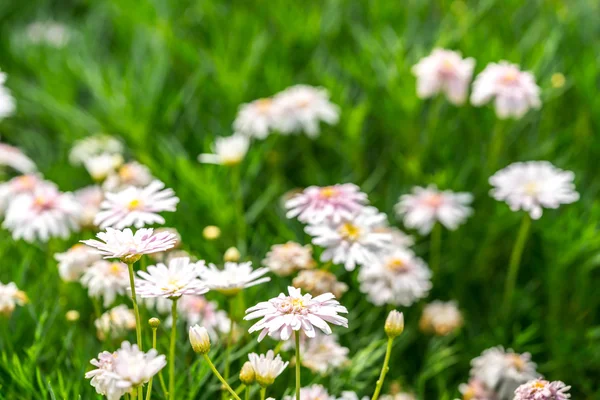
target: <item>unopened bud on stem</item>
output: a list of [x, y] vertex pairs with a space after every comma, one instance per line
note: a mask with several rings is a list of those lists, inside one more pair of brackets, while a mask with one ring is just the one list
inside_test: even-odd
[[389, 314], [386, 320], [384, 329], [386, 333], [389, 338], [394, 338], [398, 336], [403, 332], [404, 328], [404, 318], [403, 313], [399, 312], [393, 309]]
[[210, 340], [207, 330], [197, 324], [189, 328], [189, 339], [193, 349], [196, 353], [201, 354], [205, 354], [209, 352], [211, 347]]
[[247, 386], [251, 385], [251, 384], [255, 383], [255, 378], [256, 378], [254, 369], [249, 361], [246, 361], [243, 366], [240, 372], [239, 377], [241, 382]]

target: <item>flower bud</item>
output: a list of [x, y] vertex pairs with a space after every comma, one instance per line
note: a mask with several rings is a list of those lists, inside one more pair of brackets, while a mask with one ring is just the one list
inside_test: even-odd
[[224, 255], [224, 261], [229, 262], [238, 262], [241, 256], [239, 250], [235, 247], [231, 247], [226, 250], [226, 251]]
[[161, 322], [158, 318], [154, 317], [152, 318], [150, 318], [148, 322], [151, 328], [155, 329], [159, 327]]
[[384, 329], [386, 333], [389, 338], [394, 338], [398, 336], [403, 332], [404, 328], [404, 318], [403, 313], [399, 312], [393, 309], [389, 314], [386, 320], [385, 324]]
[[220, 237], [221, 233], [221, 231], [219, 227], [210, 225], [206, 226], [203, 230], [203, 237], [208, 240], [214, 240]]
[[207, 330], [203, 327], [201, 327], [197, 324], [189, 328], [189, 339], [193, 349], [196, 353], [205, 354], [209, 352], [211, 344], [210, 343], [210, 339]]
[[240, 372], [239, 377], [241, 382], [247, 386], [248, 386], [254, 383], [256, 378], [254, 369], [249, 361], [246, 361], [243, 366]]

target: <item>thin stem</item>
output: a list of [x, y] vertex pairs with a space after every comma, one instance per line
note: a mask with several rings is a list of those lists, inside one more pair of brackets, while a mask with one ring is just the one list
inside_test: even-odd
[[233, 398], [237, 400], [241, 400], [240, 398], [224, 379], [218, 371], [210, 359], [210, 358], [207, 354], [203, 354], [204, 359], [206, 360], [209, 366], [212, 371], [217, 377], [233, 397]]
[[260, 394], [260, 396], [261, 400], [265, 400], [266, 396], [266, 392], [267, 388], [265, 387], [261, 387]]
[[[147, 389], [146, 396], [146, 400], [150, 400], [151, 398], [152, 389], [153, 377], [151, 377], [148, 384]], [[156, 336], [157, 328], [152, 327], [152, 348], [156, 350]]]
[[[231, 349], [233, 340], [234, 322], [234, 301], [235, 297], [228, 297], [229, 307], [229, 312], [230, 324], [227, 339], [226, 349], [225, 354], [225, 358], [224, 363], [225, 361], [224, 379], [228, 382], [230, 375], [230, 361]], [[221, 397], [225, 400], [226, 398], [226, 392], [224, 390]]]
[[388, 338], [387, 347], [384, 361], [383, 366], [380, 373], [380, 376], [377, 382], [375, 391], [373, 396], [370, 400], [377, 400], [383, 386], [384, 380], [386, 375], [389, 370], [389, 363], [393, 342], [393, 338]]
[[162, 390], [166, 397], [167, 394], [168, 396], [168, 392], [162, 373], [162, 371], [158, 372], [159, 380], [161, 387]]
[[136, 334], [137, 344], [140, 350], [143, 348], [142, 344], [141, 325], [141, 320], [137, 300], [135, 289], [134, 276], [133, 263], [127, 263], [129, 272], [130, 285], [131, 291], [131, 296], [135, 315], [136, 319]]
[[299, 331], [295, 331], [295, 341], [296, 355], [295, 360], [296, 366], [295, 365], [296, 384], [296, 400], [300, 400], [301, 375], [300, 372], [301, 359], [300, 348], [300, 336]]
[[440, 268], [441, 252], [442, 230], [442, 226], [440, 223], [436, 223], [433, 228], [431, 233], [430, 240], [430, 267], [434, 277], [438, 278]]
[[250, 387], [248, 386], [246, 386], [245, 391], [245, 400], [249, 400], [250, 398]]
[[169, 364], [169, 399], [175, 399], [175, 352], [176, 342], [177, 320], [177, 302], [178, 298], [172, 298], [172, 317], [171, 336], [170, 341]]
[[507, 278], [505, 284], [504, 299], [503, 303], [504, 309], [504, 316], [507, 317], [510, 312], [512, 299], [515, 287], [523, 251], [524, 249], [531, 223], [531, 219], [528, 214], [525, 214], [521, 223], [517, 238], [511, 254], [509, 268]]

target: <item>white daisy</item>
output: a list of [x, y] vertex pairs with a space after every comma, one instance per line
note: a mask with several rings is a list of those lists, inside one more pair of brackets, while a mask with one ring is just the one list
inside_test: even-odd
[[78, 223], [80, 212], [80, 207], [71, 193], [61, 193], [54, 186], [46, 185], [39, 185], [30, 193], [24, 193], [17, 196], [11, 201], [7, 209], [3, 227], [11, 231], [14, 240], [23, 239], [32, 243], [36, 238], [46, 243], [52, 237], [68, 238], [72, 231], [78, 231], [79, 227]]
[[123, 162], [123, 158], [120, 154], [102, 153], [103, 154], [93, 156], [83, 161], [84, 166], [92, 178], [97, 181], [101, 181], [105, 179], [117, 169]]
[[338, 298], [348, 291], [348, 285], [343, 282], [338, 281], [336, 275], [328, 271], [319, 269], [313, 269], [309, 270], [300, 271], [298, 275], [293, 280], [293, 286], [299, 288], [300, 288], [314, 296], [331, 292]]
[[185, 295], [180, 298], [177, 304], [178, 311], [181, 315], [182, 319], [186, 321], [188, 327], [199, 325], [206, 329], [211, 339], [216, 340], [222, 335], [228, 334], [230, 330], [230, 326], [231, 322], [225, 311], [218, 309], [218, 304], [212, 301], [208, 301], [204, 296], [189, 295]]
[[365, 265], [376, 260], [378, 252], [390, 243], [391, 239], [391, 234], [378, 232], [376, 229], [386, 217], [383, 213], [374, 213], [366, 210], [339, 223], [335, 223], [331, 221], [325, 222], [319, 225], [310, 225], [305, 228], [306, 233], [313, 237], [312, 243], [325, 248], [321, 256], [321, 261], [331, 261], [335, 264], [344, 264], [346, 270], [351, 271], [355, 269], [356, 265]]
[[391, 239], [384, 251], [389, 251], [397, 249], [407, 249], [414, 245], [415, 241], [413, 237], [407, 234], [399, 229], [395, 227], [391, 227], [386, 225], [375, 228], [375, 231], [381, 233], [386, 233], [391, 235]]
[[[335, 396], [330, 395], [324, 386], [318, 384], [314, 384], [308, 387], [302, 387], [300, 390], [300, 400], [336, 400]], [[284, 396], [282, 400], [296, 400], [295, 394], [294, 396]]]
[[100, 340], [113, 339], [121, 338], [126, 335], [128, 331], [135, 329], [136, 323], [134, 311], [125, 305], [119, 305], [102, 314], [94, 323], [97, 331], [97, 335]]
[[19, 290], [15, 283], [11, 282], [5, 285], [0, 282], [0, 315], [10, 316], [16, 307], [16, 305], [22, 306], [26, 304], [28, 301], [27, 295], [23, 291]]
[[118, 258], [126, 262], [135, 262], [144, 254], [148, 254], [165, 251], [173, 247], [176, 241], [176, 236], [169, 232], [165, 231], [158, 233], [154, 233], [152, 228], [147, 229], [143, 228], [138, 230], [133, 234], [132, 230], [128, 228], [121, 231], [110, 228], [107, 228], [106, 232], [101, 232], [96, 235], [101, 241], [91, 239], [80, 241], [83, 243], [98, 250], [98, 253], [105, 256], [104, 258]]
[[34, 162], [28, 157], [18, 148], [4, 143], [0, 143], [0, 167], [5, 166], [9, 167], [21, 173], [25, 174], [35, 172], [37, 168]]
[[440, 223], [450, 230], [454, 230], [468, 218], [472, 213], [472, 208], [468, 206], [473, 201], [473, 196], [469, 193], [457, 193], [450, 191], [439, 191], [435, 185], [431, 185], [426, 188], [422, 187], [414, 187], [411, 194], [402, 195], [394, 208], [398, 216], [402, 217], [405, 227], [418, 229], [423, 236], [431, 231], [436, 222]]
[[471, 378], [467, 384], [459, 384], [459, 392], [463, 395], [463, 399], [474, 400], [497, 400], [496, 394], [482, 382], [477, 379]]
[[420, 60], [412, 69], [413, 74], [417, 76], [417, 93], [420, 98], [429, 98], [434, 96], [440, 92], [444, 93], [450, 102], [457, 105], [463, 104], [467, 98], [468, 88], [472, 77], [475, 61], [473, 58], [462, 58], [461, 53], [459, 52], [442, 49], [434, 49], [430, 55]]
[[86, 269], [80, 280], [81, 284], [88, 289], [88, 296], [95, 298], [103, 298], [103, 303], [104, 307], [109, 307], [115, 300], [118, 295], [125, 295], [130, 284], [127, 265], [120, 262], [110, 262], [103, 260], [99, 260]]
[[200, 295], [208, 292], [208, 289], [201, 280], [198, 279], [199, 269], [204, 266], [204, 260], [196, 263], [190, 263], [190, 258], [176, 258], [170, 261], [168, 267], [164, 264], [160, 263], [155, 266], [148, 266], [147, 271], [138, 271], [139, 278], [135, 283], [136, 293], [143, 298], [148, 297], [164, 297], [173, 299], [181, 297], [183, 295]]
[[[325, 374], [333, 370], [341, 367], [349, 363], [348, 355], [349, 349], [340, 345], [334, 335], [329, 335], [317, 334], [314, 339], [309, 340], [303, 335], [300, 343], [301, 363], [302, 365], [316, 373]], [[285, 344], [293, 348], [292, 340]]]
[[329, 99], [329, 95], [326, 89], [305, 85], [296, 85], [286, 89], [274, 96], [274, 100], [279, 108], [281, 114], [274, 121], [275, 129], [284, 134], [304, 132], [308, 137], [316, 137], [320, 131], [319, 123], [322, 121], [330, 125], [338, 124], [340, 111], [338, 106], [332, 103]]
[[289, 362], [283, 362], [280, 355], [275, 356], [274, 351], [270, 350], [265, 354], [261, 354], [251, 353], [248, 356], [250, 362], [255, 373], [255, 378], [257, 382], [260, 385], [264, 387], [272, 385], [277, 377], [282, 373], [284, 369], [288, 366]]
[[407, 249], [398, 249], [382, 255], [371, 263], [364, 265], [359, 272], [360, 290], [367, 295], [369, 301], [378, 306], [386, 304], [409, 306], [420, 299], [426, 297], [432, 286], [431, 281], [431, 272], [423, 260], [419, 258], [411, 251]]
[[117, 386], [130, 391], [138, 386], [146, 383], [163, 368], [166, 366], [166, 357], [158, 354], [156, 350], [152, 349], [145, 353], [139, 349], [137, 345], [132, 345], [126, 341], [122, 343], [120, 350], [116, 351], [114, 355], [113, 370], [117, 380]]
[[284, 244], [273, 245], [262, 262], [264, 266], [268, 267], [271, 271], [280, 276], [287, 276], [296, 271], [313, 268], [315, 265], [312, 255], [312, 246], [308, 245], [303, 246], [295, 242], [290, 241]]
[[265, 302], [261, 302], [247, 310], [244, 320], [261, 319], [250, 328], [249, 332], [261, 331], [257, 341], [262, 340], [267, 334], [277, 337], [284, 341], [290, 338], [293, 331], [303, 331], [308, 337], [312, 338], [316, 335], [315, 326], [326, 334], [332, 333], [328, 323], [348, 328], [348, 320], [337, 313], [348, 313], [346, 308], [340, 305], [333, 294], [327, 293], [313, 298], [310, 294], [302, 295], [300, 289], [288, 287], [288, 297], [283, 292], [277, 297]]
[[246, 104], [242, 104], [238, 109], [238, 113], [233, 123], [233, 127], [234, 131], [249, 137], [254, 137], [258, 139], [264, 139], [268, 136], [276, 121], [280, 113], [281, 107], [271, 98], [262, 98]]
[[238, 263], [230, 262], [226, 262], [223, 269], [218, 269], [213, 263], [206, 266], [200, 266], [199, 271], [199, 277], [210, 290], [214, 290], [227, 295], [234, 295], [243, 289], [270, 281], [270, 277], [262, 277], [269, 271], [268, 268], [259, 268], [253, 271], [251, 262]]
[[0, 214], [5, 212], [10, 202], [21, 194], [32, 194], [38, 186], [47, 186], [56, 188], [55, 184], [49, 181], [45, 181], [39, 176], [32, 174], [26, 174], [28, 175], [23, 175], [13, 178], [7, 182], [0, 183]]
[[130, 186], [140, 187], [144, 187], [150, 184], [154, 179], [148, 167], [135, 161], [132, 161], [124, 164], [115, 172], [108, 175], [106, 179], [103, 183], [103, 188], [107, 191], [112, 192], [124, 189]]
[[87, 246], [78, 243], [73, 246], [64, 253], [58, 253], [54, 254], [54, 258], [58, 261], [58, 268], [61, 279], [66, 282], [70, 282], [78, 280], [86, 269], [95, 262], [101, 259], [101, 256]]
[[227, 165], [237, 165], [243, 160], [249, 148], [250, 142], [247, 137], [239, 134], [235, 134], [228, 137], [218, 137], [215, 139], [215, 143], [213, 147], [214, 154], [200, 154], [198, 157], [199, 162], [204, 163]]
[[538, 108], [541, 106], [540, 95], [540, 89], [535, 82], [535, 78], [532, 73], [521, 71], [518, 65], [509, 63], [505, 61], [501, 61], [498, 63], [490, 63], [485, 68], [475, 79], [471, 96], [471, 103], [476, 106], [480, 106], [487, 103], [495, 97], [495, 108], [497, 116], [502, 119], [510, 117], [520, 118], [531, 108]]
[[104, 199], [104, 191], [97, 185], [90, 185], [74, 192], [76, 201], [80, 204], [81, 210], [79, 221], [80, 225], [88, 228], [94, 227], [93, 221], [96, 215], [100, 210], [100, 205]]
[[425, 306], [419, 324], [422, 331], [434, 333], [437, 335], [444, 336], [460, 328], [463, 324], [463, 317], [455, 301], [444, 302], [436, 300]]
[[15, 100], [11, 93], [9, 89], [5, 87], [5, 84], [7, 76], [6, 74], [0, 71], [0, 120], [10, 116], [15, 112], [16, 108]]
[[544, 208], [556, 209], [562, 204], [573, 203], [579, 199], [579, 195], [575, 190], [574, 180], [575, 176], [572, 171], [564, 171], [545, 161], [516, 162], [499, 171], [488, 179], [493, 188], [490, 193], [496, 200], [505, 201], [513, 211], [522, 210], [527, 211], [533, 219], [540, 219]]
[[514, 400], [566, 400], [571, 398], [571, 395], [567, 392], [570, 390], [570, 386], [566, 386], [563, 382], [559, 381], [550, 382], [543, 379], [535, 379], [519, 386], [515, 391], [515, 395]]
[[71, 149], [69, 156], [69, 161], [74, 165], [81, 165], [90, 159], [103, 154], [110, 154], [114, 155], [118, 154], [122, 154], [124, 150], [123, 145], [119, 140], [109, 135], [103, 134], [98, 134], [96, 135], [89, 136], [75, 142]]
[[97, 393], [106, 396], [108, 400], [118, 400], [130, 389], [118, 386], [118, 377], [114, 372], [114, 365], [117, 353], [112, 353], [104, 351], [99, 354], [97, 359], [93, 359], [89, 362], [96, 368], [84, 374], [86, 379], [91, 379], [90, 383], [95, 389]]
[[172, 189], [164, 189], [164, 183], [155, 180], [151, 184], [144, 188], [139, 188], [131, 186], [117, 193], [105, 193], [105, 199], [101, 204], [101, 210], [96, 216], [93, 223], [103, 229], [109, 227], [117, 229], [122, 229], [131, 226], [139, 228], [156, 223], [161, 224], [165, 224], [165, 219], [157, 214], [164, 211], [169, 211], [174, 212], [179, 201]]

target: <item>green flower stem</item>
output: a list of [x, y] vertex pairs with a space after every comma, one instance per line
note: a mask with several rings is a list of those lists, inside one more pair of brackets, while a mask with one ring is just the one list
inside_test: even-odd
[[442, 230], [442, 226], [440, 223], [436, 223], [433, 228], [431, 233], [430, 240], [430, 267], [433, 274], [434, 278], [438, 278], [440, 268], [441, 252]]
[[248, 386], [246, 386], [245, 391], [245, 400], [249, 400], [250, 398], [250, 387]]
[[[234, 302], [235, 296], [228, 298], [229, 306], [229, 313], [230, 323], [226, 347], [225, 356], [224, 363], [225, 361], [224, 378], [228, 382], [230, 375], [230, 361], [231, 349], [233, 340], [234, 322]], [[222, 396], [223, 400], [226, 400], [226, 391], [222, 391]]]
[[218, 371], [210, 359], [210, 358], [207, 354], [203, 354], [204, 359], [205, 359], [213, 373], [214, 373], [221, 382], [222, 384], [236, 400], [241, 400], [241, 399], [225, 380]]
[[[146, 396], [146, 400], [150, 400], [151, 399], [152, 385], [153, 381], [153, 377], [151, 377], [148, 384], [147, 389]], [[152, 327], [152, 348], [156, 350], [156, 336], [157, 328]]]
[[265, 400], [266, 396], [266, 392], [267, 388], [265, 387], [261, 387], [260, 394], [260, 396], [261, 400]]
[[531, 224], [531, 219], [528, 214], [525, 214], [521, 223], [517, 238], [511, 254], [509, 268], [507, 278], [505, 284], [504, 298], [503, 302], [504, 310], [503, 317], [507, 317], [510, 312], [512, 299], [515, 287], [522, 256], [525, 245]]
[[[140, 351], [143, 349], [142, 341], [141, 328], [141, 320], [138, 306], [137, 302], [137, 298], [135, 290], [133, 262], [129, 262], [127, 263], [129, 274], [130, 283], [131, 291], [131, 296], [135, 315], [136, 321], [136, 334], [137, 344]], [[143, 399], [143, 389], [141, 385], [137, 389], [137, 396], [140, 400]]]
[[296, 385], [296, 400], [300, 400], [301, 377], [300, 370], [301, 363], [300, 346], [300, 336], [299, 331], [295, 331], [295, 341], [296, 355], [295, 359], [296, 367], [295, 365]]
[[377, 400], [383, 386], [384, 380], [386, 375], [389, 370], [389, 363], [393, 342], [393, 338], [388, 338], [387, 347], [383, 366], [380, 373], [380, 376], [377, 382], [375, 391], [371, 400]]
[[169, 363], [169, 399], [175, 399], [175, 355], [177, 323], [177, 302], [178, 298], [172, 298], [172, 317], [171, 336], [170, 340]]

